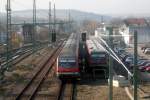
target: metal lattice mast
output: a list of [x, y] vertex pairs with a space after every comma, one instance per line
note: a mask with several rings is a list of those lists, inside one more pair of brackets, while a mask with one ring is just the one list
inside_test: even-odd
[[49, 2], [49, 43], [51, 40], [51, 23], [50, 25], [51, 19], [51, 2]]
[[36, 45], [35, 41], [36, 27], [36, 0], [33, 0], [33, 27], [32, 38], [33, 48], [33, 52], [35, 52]]
[[7, 0], [6, 10], [7, 12], [7, 28], [6, 26], [7, 30], [7, 40], [5, 41], [7, 41], [6, 45], [7, 44], [6, 49], [7, 55], [6, 53], [7, 58], [6, 56], [7, 64], [7, 70], [11, 65], [11, 63], [8, 63], [9, 61], [12, 57], [11, 52], [12, 48], [11, 39], [11, 5], [10, 0]]
[[69, 10], [69, 31], [71, 34], [71, 15]]
[[55, 3], [54, 5], [54, 22], [52, 35], [52, 42], [55, 42], [56, 40], [56, 14]]
[[54, 31], [56, 28], [56, 14], [55, 3], [54, 6]]

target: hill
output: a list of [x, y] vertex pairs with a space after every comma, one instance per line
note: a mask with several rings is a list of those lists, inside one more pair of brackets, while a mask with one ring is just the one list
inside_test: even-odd
[[[112, 18], [109, 16], [105, 15], [101, 15], [93, 13], [80, 11], [76, 10], [66, 10], [58, 9], [57, 8], [56, 13], [57, 18], [62, 19], [68, 19], [69, 13], [70, 11], [71, 19], [72, 19], [76, 21], [90, 20], [101, 21], [101, 17], [103, 16], [103, 20], [106, 21], [108, 21]], [[12, 18], [14, 22], [27, 21], [32, 21], [32, 10], [23, 10], [21, 11], [13, 11], [12, 14], [13, 18]], [[38, 9], [37, 12], [37, 19], [40, 20], [47, 20], [48, 18], [48, 10], [44, 9]], [[4, 13], [3, 14], [0, 16], [4, 16]], [[53, 10], [52, 12], [52, 17], [53, 15]], [[2, 17], [4, 18], [6, 17]]]

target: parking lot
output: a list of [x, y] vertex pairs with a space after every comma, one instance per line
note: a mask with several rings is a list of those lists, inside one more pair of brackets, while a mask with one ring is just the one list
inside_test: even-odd
[[[150, 82], [150, 54], [147, 54], [143, 53], [143, 49], [142, 51], [140, 46], [138, 46], [138, 69], [139, 75], [138, 73], [139, 79], [141, 82]], [[134, 48], [125, 48], [124, 51], [126, 51], [119, 54], [118, 55], [123, 62], [131, 72], [133, 72], [133, 68], [132, 64], [133, 65], [134, 58], [133, 54], [134, 56]]]

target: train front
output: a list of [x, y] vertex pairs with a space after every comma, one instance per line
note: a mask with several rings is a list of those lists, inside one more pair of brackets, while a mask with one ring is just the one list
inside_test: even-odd
[[79, 78], [80, 76], [80, 72], [78, 62], [78, 45], [77, 38], [77, 34], [72, 34], [69, 38], [61, 52], [61, 53], [58, 58], [57, 61], [57, 76], [62, 79], [71, 78]]
[[77, 58], [69, 57], [59, 57], [58, 59], [58, 63], [57, 76], [60, 78], [79, 78], [80, 76], [80, 74], [77, 60], [75, 59]]

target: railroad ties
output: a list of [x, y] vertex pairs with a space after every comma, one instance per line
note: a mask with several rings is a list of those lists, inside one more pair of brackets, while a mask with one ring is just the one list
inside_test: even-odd
[[[25, 87], [20, 91], [19, 95], [17, 95], [16, 100], [30, 100], [35, 98], [39, 94], [37, 93], [42, 84], [45, 79], [46, 81], [46, 77], [52, 68], [55, 63], [56, 65], [55, 72], [57, 76], [56, 78], [61, 80], [60, 81], [60, 85], [58, 88], [58, 90], [55, 95], [52, 96], [58, 100], [73, 100], [76, 98], [77, 90], [76, 88], [78, 83], [77, 83], [76, 79], [79, 78], [81, 79], [81, 82], [90, 83], [91, 80], [94, 80], [91, 78], [97, 79], [101, 81], [101, 83], [103, 79], [103, 84], [99, 85], [105, 85], [106, 89], [107, 88], [108, 70], [109, 65], [108, 64], [108, 59], [109, 53], [103, 44], [95, 37], [89, 37], [88, 40], [82, 41], [82, 44], [80, 40], [82, 40], [80, 36], [77, 35], [79, 34], [73, 33], [75, 34], [71, 34], [69, 38], [60, 44], [57, 48], [53, 46], [53, 48], [52, 53], [48, 55], [50, 56], [44, 58], [40, 63], [39, 61], [38, 68], [39, 68], [36, 73], [31, 79]], [[87, 77], [82, 78], [82, 75], [87, 75]], [[84, 51], [84, 55], [78, 55], [82, 53], [83, 53]], [[75, 81], [70, 81], [70, 80], [74, 80]], [[81, 45], [81, 49], [79, 49]]]
[[16, 96], [16, 100], [30, 100], [34, 98], [35, 97], [38, 90], [41, 85], [46, 78], [46, 76], [47, 76], [49, 72], [52, 68], [56, 61], [57, 57], [59, 54], [63, 46], [63, 41], [58, 47], [54, 49], [51, 55], [46, 59], [44, 60], [43, 58], [43, 62], [40, 62], [39, 65], [39, 69], [29, 82], [21, 91], [17, 97]]
[[62, 82], [59, 93], [57, 100], [75, 100], [76, 92], [76, 82], [72, 82], [62, 81]]

